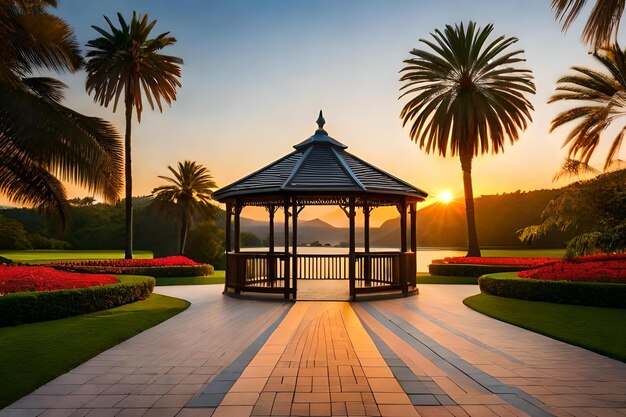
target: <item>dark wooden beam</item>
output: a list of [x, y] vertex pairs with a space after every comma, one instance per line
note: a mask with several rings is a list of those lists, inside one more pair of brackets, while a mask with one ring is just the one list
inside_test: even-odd
[[241, 248], [240, 245], [241, 241], [240, 234], [240, 216], [242, 209], [242, 207], [238, 201], [235, 206], [235, 211], [234, 216], [235, 214], [234, 231], [234, 252], [239, 253]]
[[349, 285], [350, 297], [353, 301], [356, 300], [355, 282], [356, 280], [356, 264], [355, 241], [355, 217], [356, 217], [354, 200], [351, 196], [349, 206], [349, 265]]
[[285, 198], [283, 207], [284, 213], [284, 250], [285, 254], [284, 275], [284, 298], [288, 299], [290, 295], [290, 266], [289, 243], [289, 199]]
[[298, 216], [299, 212], [297, 204], [297, 201], [294, 197], [292, 204], [292, 267], [292, 271], [293, 294], [295, 300], [297, 296], [297, 283], [298, 273], [297, 252], [298, 238], [297, 234], [298, 228]]
[[400, 203], [400, 221], [401, 243], [400, 266], [400, 274], [399, 279], [402, 290], [403, 295], [408, 296], [408, 281], [406, 264], [407, 240], [407, 211], [406, 204], [404, 201]]
[[232, 204], [227, 202], [226, 207], [226, 213], [225, 236], [226, 241], [225, 244], [225, 249], [228, 254], [232, 249], [232, 228], [231, 224], [232, 218]]
[[416, 203], [410, 203], [410, 207], [411, 225], [410, 224], [411, 232], [411, 250], [412, 252], [416, 252], [417, 248], [417, 216]]
[[224, 288], [224, 293], [228, 292], [228, 287], [229, 283], [233, 281], [234, 274], [238, 272], [231, 267], [230, 266], [229, 258], [232, 247], [231, 243], [232, 237], [232, 229], [231, 225], [232, 215], [232, 203], [227, 201], [226, 208], [225, 240], [226, 261], [225, 283]]
[[275, 285], [276, 273], [276, 259], [274, 255], [275, 248], [274, 223], [274, 219], [276, 210], [276, 206], [268, 206], [269, 218], [269, 241], [268, 272], [268, 276], [269, 282], [272, 287]]
[[364, 223], [364, 250], [365, 254], [364, 263], [364, 279], [366, 287], [371, 285], [371, 259], [369, 255], [370, 253], [370, 218], [371, 208], [367, 205], [363, 205]]
[[400, 214], [400, 222], [401, 244], [401, 252], [403, 253], [407, 251], [407, 216], [406, 203], [402, 202], [399, 206]]

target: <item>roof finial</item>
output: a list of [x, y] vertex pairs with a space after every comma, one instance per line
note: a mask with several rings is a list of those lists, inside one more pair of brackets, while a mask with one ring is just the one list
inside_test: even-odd
[[316, 122], [319, 128], [322, 129], [323, 129], [324, 123], [325, 125], [325, 120], [323, 116], [322, 110], [320, 110], [319, 115], [319, 116]]
[[323, 129], [324, 123], [325, 125], [325, 120], [323, 116], [322, 110], [321, 109], [318, 118], [316, 122], [318, 126], [316, 133], [320, 133], [327, 134], [327, 132]]

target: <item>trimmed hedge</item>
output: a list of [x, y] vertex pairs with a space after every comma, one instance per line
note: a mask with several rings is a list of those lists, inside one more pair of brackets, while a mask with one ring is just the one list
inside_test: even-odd
[[107, 266], [54, 266], [56, 269], [73, 272], [85, 273], [112, 274], [145, 275], [157, 278], [164, 277], [180, 277], [213, 275], [214, 269], [212, 265], [208, 264], [200, 264], [196, 265], [168, 266], [146, 267], [129, 267]]
[[480, 277], [478, 282], [482, 292], [497, 296], [526, 300], [565, 304], [584, 305], [589, 306], [626, 308], [626, 284], [603, 283], [597, 282], [580, 282], [537, 280], [517, 277], [513, 272], [487, 275]]
[[488, 265], [466, 264], [459, 264], [433, 263], [428, 266], [430, 275], [450, 276], [469, 277], [473, 277], [477, 278], [483, 275], [487, 274], [507, 272], [515, 272], [529, 269], [537, 267], [506, 265]]
[[154, 288], [155, 278], [144, 276], [119, 276], [120, 283], [90, 287], [52, 291], [30, 292], [23, 292], [7, 294], [0, 297], [0, 327], [10, 326], [27, 323], [50, 320], [112, 308], [148, 298]]

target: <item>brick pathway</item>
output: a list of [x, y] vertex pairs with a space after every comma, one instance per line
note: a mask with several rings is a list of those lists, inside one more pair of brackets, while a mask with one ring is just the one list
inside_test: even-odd
[[465, 307], [460, 300], [476, 292], [476, 286], [421, 286], [419, 297], [352, 304], [343, 302], [299, 302], [295, 304], [231, 299], [220, 295], [218, 286], [158, 288], [159, 292], [192, 300], [192, 307], [182, 314], [107, 351], [28, 395], [0, 412], [0, 417], [45, 416], [59, 417], [150, 416], [162, 417], [287, 416], [468, 416], [472, 417], [543, 416], [607, 417], [626, 416], [626, 364], [488, 318]]

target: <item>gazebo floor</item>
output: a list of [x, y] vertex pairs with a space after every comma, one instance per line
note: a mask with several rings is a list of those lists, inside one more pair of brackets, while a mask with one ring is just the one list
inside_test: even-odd
[[349, 288], [349, 280], [298, 280], [297, 295], [298, 301], [350, 301]]

